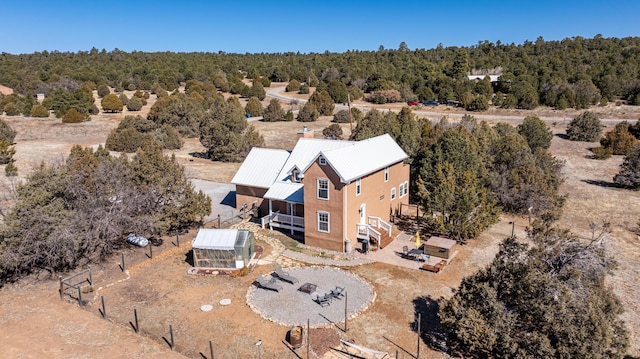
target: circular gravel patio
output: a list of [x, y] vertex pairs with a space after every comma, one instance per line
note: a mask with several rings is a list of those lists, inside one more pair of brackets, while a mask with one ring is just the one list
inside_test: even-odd
[[[275, 280], [283, 289], [278, 292], [258, 287], [256, 283], [248, 289], [246, 296], [248, 305], [263, 318], [285, 326], [306, 325], [308, 319], [311, 327], [319, 327], [328, 326], [334, 323], [343, 323], [345, 316], [345, 300], [347, 304], [347, 315], [351, 319], [368, 308], [375, 298], [375, 291], [371, 285], [356, 275], [336, 268], [328, 267], [297, 267], [284, 269], [287, 273], [298, 279], [298, 283], [293, 284], [279, 280]], [[321, 307], [315, 300], [317, 295], [321, 296], [337, 287], [344, 287], [347, 298], [333, 299], [328, 306]], [[304, 283], [311, 283], [316, 285], [315, 292], [309, 294], [298, 290]], [[270, 280], [276, 273], [264, 277]]]

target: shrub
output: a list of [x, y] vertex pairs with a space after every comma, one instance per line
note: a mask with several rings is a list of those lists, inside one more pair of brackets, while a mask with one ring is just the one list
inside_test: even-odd
[[16, 116], [20, 115], [20, 107], [14, 102], [9, 102], [11, 103], [7, 103], [4, 107], [4, 110], [7, 116]]
[[318, 91], [314, 92], [309, 99], [308, 103], [312, 103], [316, 108], [320, 114], [320, 115], [325, 116], [331, 116], [335, 107], [334, 103], [327, 91], [321, 90], [323, 91]]
[[399, 91], [394, 89], [389, 90], [384, 90], [374, 91], [369, 97], [369, 101], [378, 104], [390, 103], [397, 102], [401, 102], [401, 95]]
[[313, 103], [309, 102], [307, 102], [299, 112], [297, 118], [298, 121], [303, 122], [311, 122], [316, 120], [320, 115], [316, 107]]
[[10, 125], [1, 119], [0, 120], [0, 140], [4, 140], [9, 142], [11, 145], [14, 141], [15, 137], [17, 133]]
[[523, 123], [517, 126], [518, 133], [525, 138], [532, 152], [539, 148], [549, 149], [553, 136], [552, 132], [542, 120], [537, 117], [532, 116], [528, 116], [524, 119]]
[[614, 176], [614, 182], [619, 185], [629, 188], [636, 189], [640, 189], [640, 144], [636, 144], [626, 154], [622, 164], [621, 163], [619, 173]]
[[338, 123], [334, 123], [323, 129], [322, 133], [325, 138], [328, 139], [337, 140], [342, 138], [343, 132], [342, 128]]
[[274, 98], [270, 102], [263, 114], [264, 121], [268, 122], [283, 121], [284, 119], [285, 113], [281, 106], [279, 101]]
[[119, 95], [113, 94], [109, 94], [102, 99], [101, 104], [104, 112], [118, 112], [122, 111], [123, 107], [123, 105], [118, 96]]
[[600, 139], [602, 132], [602, 125], [598, 116], [594, 113], [588, 111], [587, 110], [573, 119], [567, 128], [566, 133], [570, 140], [575, 141], [579, 141], [594, 142]]
[[300, 87], [299, 92], [297, 93], [302, 94], [309, 94], [310, 90], [309, 85], [305, 84], [302, 84]]
[[292, 79], [286, 87], [285, 91], [288, 92], [292, 92], [301, 90], [300, 89], [301, 85], [299, 81], [295, 79]]
[[294, 115], [292, 110], [288, 110], [285, 115], [284, 120], [287, 121], [293, 121], [294, 119]]
[[0, 164], [7, 164], [11, 162], [12, 158], [15, 153], [15, 148], [12, 144], [11, 142], [4, 140], [0, 140]]
[[126, 105], [128, 110], [131, 111], [139, 111], [143, 106], [143, 104], [140, 98], [134, 96], [130, 99], [128, 101]]
[[110, 90], [108, 86], [104, 84], [100, 84], [99, 86], [98, 84], [97, 91], [98, 97], [103, 98], [108, 95], [110, 94]]
[[258, 98], [256, 97], [251, 97], [247, 103], [245, 107], [245, 112], [247, 115], [251, 115], [253, 117], [260, 116], [263, 114], [264, 108], [262, 104]]
[[600, 146], [598, 147], [590, 148], [593, 153], [593, 158], [596, 159], [602, 160], [610, 158], [612, 155], [612, 149], [609, 147], [604, 147]]
[[119, 98], [124, 107], [128, 105], [129, 98], [123, 93], [121, 93], [118, 98]]
[[604, 137], [600, 140], [600, 144], [604, 147], [609, 148], [614, 155], [622, 155], [626, 154], [631, 147], [637, 142], [636, 138], [628, 131], [630, 126], [628, 122], [624, 121], [617, 124], [613, 130], [606, 133]]
[[33, 117], [46, 118], [50, 116], [49, 110], [46, 109], [43, 105], [39, 104], [36, 105], [31, 108], [31, 116]]
[[9, 162], [5, 167], [5, 176], [8, 177], [16, 177], [18, 174], [18, 169], [13, 162]]
[[147, 143], [153, 141], [157, 142], [161, 148], [170, 149], [178, 149], [182, 147], [182, 141], [177, 130], [168, 124], [159, 125], [152, 121], [146, 119], [141, 116], [132, 116], [128, 115], [122, 120], [117, 128], [111, 131], [108, 136], [106, 142], [105, 147], [111, 151], [126, 152], [130, 153], [135, 151], [142, 146], [143, 143]]
[[74, 108], [70, 108], [62, 117], [62, 122], [65, 123], [77, 123], [84, 122], [87, 118], [87, 117], [79, 112]]
[[349, 112], [348, 110], [339, 110], [339, 111], [335, 113], [333, 118], [332, 122], [337, 123], [350, 123]]

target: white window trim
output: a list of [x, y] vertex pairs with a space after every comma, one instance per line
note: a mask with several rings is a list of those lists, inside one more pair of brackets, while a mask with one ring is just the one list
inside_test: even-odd
[[362, 186], [361, 179], [357, 179], [356, 182], [356, 196], [359, 196], [361, 194], [362, 190]]
[[391, 189], [391, 200], [395, 200], [396, 196], [396, 188], [394, 187], [392, 188]]
[[[324, 178], [318, 178], [317, 181], [317, 198], [323, 200], [329, 200], [329, 180]], [[321, 180], [322, 181], [326, 181], [327, 186], [326, 189], [326, 194], [327, 192], [326, 198], [320, 196], [321, 185], [320, 187]]]
[[384, 182], [388, 182], [389, 180], [389, 167], [386, 167], [384, 170]]
[[319, 157], [319, 165], [326, 165], [326, 159], [323, 157]]
[[399, 187], [399, 197], [401, 198], [407, 195], [408, 193], [408, 181], [404, 181], [406, 182], [401, 183]]
[[[330, 233], [330, 214], [329, 212], [319, 211], [317, 213], [317, 228], [318, 232], [326, 233]], [[326, 230], [322, 230], [320, 226], [321, 222], [321, 214], [326, 214], [326, 218], [327, 218], [326, 222], [327, 228]]]

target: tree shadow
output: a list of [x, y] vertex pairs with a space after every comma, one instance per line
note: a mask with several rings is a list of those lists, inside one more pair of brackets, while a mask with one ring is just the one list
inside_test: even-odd
[[621, 188], [616, 183], [607, 181], [597, 180], [586, 179], [584, 180], [580, 180], [585, 183], [602, 187], [607, 188]]
[[190, 250], [185, 254], [185, 262], [189, 264], [192, 267], [194, 267], [194, 259], [193, 252], [194, 251]]
[[205, 150], [205, 152], [190, 152], [189, 155], [195, 158], [203, 158], [207, 159], [208, 158], [208, 154]]
[[420, 313], [420, 328], [422, 340], [432, 349], [446, 353], [446, 333], [441, 329], [438, 314], [443, 299], [436, 300], [429, 296], [422, 296], [414, 299], [413, 301], [415, 312], [415, 319], [409, 324], [413, 331], [417, 331], [418, 317], [418, 313]]
[[558, 133], [554, 135], [560, 138], [565, 140], [569, 140], [569, 136], [567, 134], [563, 133]]

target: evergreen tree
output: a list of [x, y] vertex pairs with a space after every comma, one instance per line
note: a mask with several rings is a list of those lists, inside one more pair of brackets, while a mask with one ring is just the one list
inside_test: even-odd
[[615, 175], [614, 182], [619, 185], [629, 188], [636, 189], [640, 189], [640, 144], [635, 144], [627, 153], [622, 164], [621, 163], [619, 173]]
[[439, 315], [442, 327], [447, 334], [447, 347], [454, 353], [461, 356], [506, 358], [517, 357], [543, 358], [592, 357], [623, 358], [629, 343], [628, 335], [620, 316], [624, 309], [612, 290], [607, 287], [604, 278], [613, 265], [606, 251], [604, 238], [600, 236], [589, 241], [582, 240], [572, 235], [567, 230], [538, 228], [530, 233], [531, 246], [513, 238], [506, 239], [490, 266], [463, 280], [458, 290], [441, 308]]
[[525, 138], [530, 149], [533, 153], [538, 148], [548, 149], [550, 147], [553, 134], [544, 122], [537, 117], [533, 116], [526, 116], [523, 123], [517, 126], [518, 133]]
[[263, 114], [264, 121], [269, 122], [283, 121], [284, 119], [285, 113], [280, 104], [279, 100], [274, 98], [270, 102]]
[[597, 114], [587, 111], [585, 111], [573, 119], [567, 127], [566, 133], [570, 140], [575, 141], [595, 142], [601, 138], [602, 132], [602, 127], [603, 127]]

